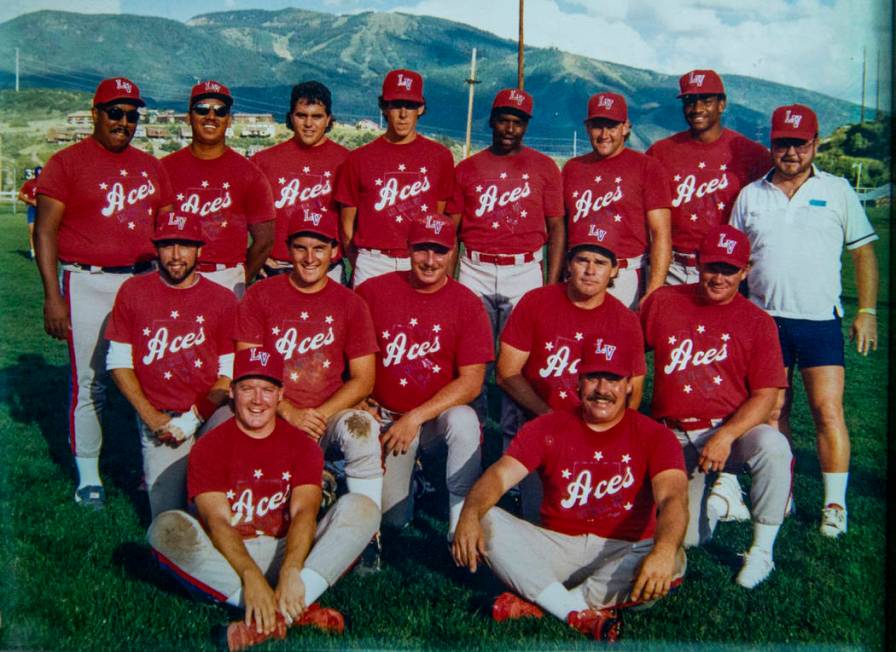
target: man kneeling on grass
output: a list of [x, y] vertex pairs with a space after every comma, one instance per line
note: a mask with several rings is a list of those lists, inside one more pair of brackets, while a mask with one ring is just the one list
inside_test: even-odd
[[[682, 543], [688, 521], [687, 484], [682, 454], [672, 431], [626, 406], [634, 365], [636, 332], [606, 331], [586, 346], [579, 368], [580, 409], [576, 412], [556, 411], [525, 424], [503, 456], [482, 475], [467, 496], [451, 549], [456, 563], [475, 572], [482, 557], [499, 577], [516, 592], [499, 595], [491, 612], [496, 621], [543, 614], [541, 607], [582, 633], [599, 640], [616, 640], [622, 631], [618, 609], [659, 599], [681, 582], [686, 564]], [[531, 472], [538, 471], [544, 486], [540, 528], [494, 507], [504, 493]]]
[[316, 521], [321, 502], [322, 451], [312, 438], [276, 417], [277, 406], [282, 397], [282, 357], [257, 347], [236, 352], [233, 381], [230, 392], [235, 417], [202, 437], [190, 452], [187, 479], [189, 497], [197, 509], [200, 521], [180, 510], [165, 511], [154, 520], [148, 532], [149, 541], [162, 566], [172, 571], [192, 592], [245, 609], [245, 619], [231, 623], [225, 631], [228, 650], [240, 650], [271, 638], [285, 638], [288, 625], [309, 625], [328, 631], [343, 632], [344, 618], [337, 610], [321, 607], [314, 602], [349, 568], [379, 527], [379, 507], [367, 496], [355, 493], [342, 496], [317, 526]]

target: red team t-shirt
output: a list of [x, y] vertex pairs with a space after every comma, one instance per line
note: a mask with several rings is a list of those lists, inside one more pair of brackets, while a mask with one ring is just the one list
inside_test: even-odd
[[[574, 408], [580, 404], [577, 393], [578, 369], [584, 346], [601, 333], [614, 334], [622, 331], [637, 332], [640, 326], [637, 316], [617, 299], [607, 293], [601, 306], [590, 310], [577, 307], [568, 299], [565, 282], [531, 290], [524, 295], [512, 312], [500, 337], [501, 342], [530, 354], [522, 371], [523, 377], [530, 383], [537, 394], [554, 410]], [[644, 375], [646, 371], [643, 347], [638, 337], [636, 343], [634, 376]]]
[[287, 534], [290, 523], [290, 502], [292, 489], [305, 485], [320, 486], [323, 467], [323, 455], [318, 445], [306, 434], [278, 418], [273, 432], [265, 439], [255, 439], [240, 431], [235, 418], [227, 421], [197, 440], [189, 455], [187, 486], [190, 501], [204, 493], [224, 493], [234, 516], [232, 523], [244, 539], [264, 535], [281, 538]]
[[387, 249], [406, 249], [409, 224], [414, 220], [419, 220], [436, 211], [436, 202], [450, 199], [453, 191], [454, 164], [450, 151], [440, 144], [418, 134], [410, 143], [399, 145], [390, 143], [381, 137], [351, 152], [338, 172], [335, 198], [341, 205], [358, 208], [357, 220], [353, 241], [358, 248]]
[[546, 217], [563, 217], [562, 179], [556, 163], [547, 156], [525, 146], [517, 155], [499, 156], [486, 149], [459, 163], [455, 172], [455, 192], [445, 211], [449, 214], [461, 214], [460, 239], [469, 250], [493, 254], [518, 254], [534, 252], [542, 247], [547, 240]]
[[518, 460], [530, 471], [537, 471], [543, 482], [544, 492], [541, 513], [543, 527], [570, 535], [594, 534], [606, 538], [635, 541], [651, 538], [655, 532], [656, 510], [651, 481], [654, 476], [671, 469], [685, 470], [681, 447], [671, 431], [651, 419], [632, 410], [626, 410], [623, 420], [608, 430], [600, 432], [589, 429], [577, 412], [554, 412], [537, 418], [524, 425], [508, 448], [506, 454]]
[[236, 300], [232, 292], [202, 277], [191, 287], [181, 289], [167, 285], [158, 273], [148, 273], [128, 279], [119, 290], [105, 333], [106, 340], [131, 344], [134, 371], [148, 400], [158, 410], [186, 411], [200, 398], [205, 397], [218, 377], [218, 357], [234, 352], [233, 335]]
[[203, 160], [195, 157], [188, 146], [162, 159], [163, 164], [172, 182], [176, 195], [175, 210], [199, 217], [206, 242], [201, 251], [201, 260], [231, 266], [245, 262], [249, 225], [274, 220], [273, 200], [267, 180], [259, 168], [244, 157], [228, 147], [222, 156], [211, 160]]
[[275, 239], [271, 257], [280, 261], [290, 262], [291, 258], [286, 242], [289, 225], [294, 216], [313, 217], [314, 213], [331, 213], [339, 223], [338, 207], [332, 193], [338, 169], [349, 153], [348, 149], [329, 139], [314, 147], [306, 147], [293, 138], [257, 153], [251, 159], [264, 173], [273, 192], [276, 215]]
[[672, 203], [666, 171], [656, 159], [626, 148], [612, 158], [599, 160], [594, 152], [571, 159], [565, 165], [562, 172], [564, 198], [567, 220], [568, 240], [577, 240], [579, 232], [596, 238], [620, 258], [631, 258], [647, 253], [649, 245], [647, 214], [650, 210], [670, 208]]
[[491, 327], [480, 299], [468, 289], [452, 279], [448, 279], [444, 287], [431, 294], [417, 292], [409, 283], [409, 272], [393, 272], [364, 281], [356, 291], [370, 307], [380, 351], [377, 357], [376, 381], [372, 396], [377, 402], [392, 411], [404, 413], [424, 403], [455, 378], [459, 367], [487, 363], [495, 359]]
[[364, 301], [349, 289], [330, 280], [318, 293], [303, 293], [293, 286], [287, 273], [255, 284], [248, 291], [240, 304], [236, 339], [243, 342], [260, 343], [267, 350], [275, 350], [283, 356], [285, 397], [300, 408], [317, 407], [326, 401], [343, 383], [343, 376], [349, 360], [376, 353], [377, 346], [369, 310]]
[[691, 418], [712, 419], [729, 417], [748, 399], [751, 390], [772, 387], [781, 388], [787, 385], [776, 325], [770, 316], [739, 294], [728, 304], [720, 306], [699, 302], [694, 284], [661, 288], [647, 297], [640, 310], [647, 346], [654, 349], [654, 387], [651, 413], [654, 417], [679, 420]]
[[706, 144], [693, 140], [687, 131], [681, 132], [653, 144], [646, 152], [664, 164], [672, 181], [672, 245], [675, 250], [690, 253], [695, 252], [710, 229], [715, 226], [728, 223], [732, 207], [740, 189], [765, 174], [772, 166], [769, 151], [762, 145], [728, 129], [724, 129], [721, 136], [713, 143]]
[[45, 195], [65, 204], [65, 211], [58, 232], [58, 257], [60, 261], [108, 267], [128, 266], [155, 258], [155, 250], [150, 239], [155, 225], [155, 217], [161, 208], [173, 203], [173, 194], [167, 175], [158, 159], [131, 146], [118, 153], [109, 152], [91, 136], [59, 151], [50, 158], [37, 181], [39, 194]]
[[19, 192], [26, 195], [30, 200], [36, 200], [37, 190], [37, 179], [30, 179], [25, 181], [21, 187]]

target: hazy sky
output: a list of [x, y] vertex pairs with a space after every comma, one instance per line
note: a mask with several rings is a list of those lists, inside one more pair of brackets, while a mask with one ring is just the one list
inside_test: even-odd
[[[550, 46], [599, 59], [677, 75], [695, 68], [715, 68], [718, 72], [743, 74], [815, 90], [858, 103], [861, 96], [862, 48], [867, 48], [867, 103], [873, 106], [878, 52], [880, 56], [882, 106], [888, 106], [892, 83], [892, 6], [888, 0], [615, 0], [526, 0], [525, 36], [527, 45]], [[0, 8], [0, 22], [26, 12], [47, 8], [93, 13], [134, 13], [166, 17], [184, 21], [201, 13], [234, 9], [298, 7], [334, 13], [352, 13], [365, 10], [394, 11], [437, 16], [469, 24], [505, 37], [516, 39], [518, 0], [341, 0], [225, 0], [215, 3], [191, 0], [6, 0]]]

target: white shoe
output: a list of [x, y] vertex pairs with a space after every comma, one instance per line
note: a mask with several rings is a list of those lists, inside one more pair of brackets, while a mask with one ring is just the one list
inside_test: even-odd
[[831, 503], [822, 509], [822, 518], [819, 530], [822, 535], [831, 538], [837, 538], [841, 535], [847, 532], [847, 510], [841, 506]]
[[735, 475], [728, 473], [720, 473], [712, 488], [710, 495], [707, 501], [707, 509], [711, 509], [719, 515], [721, 521], [751, 521], [751, 514], [743, 499], [743, 493]]
[[736, 583], [744, 588], [751, 589], [755, 587], [769, 577], [775, 566], [770, 553], [763, 549], [752, 546], [748, 552], [743, 553], [744, 561], [743, 565], [736, 578]]

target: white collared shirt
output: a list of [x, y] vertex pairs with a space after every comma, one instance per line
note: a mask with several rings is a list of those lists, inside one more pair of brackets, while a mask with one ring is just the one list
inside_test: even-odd
[[731, 225], [746, 233], [751, 243], [751, 259], [753, 266], [748, 278], [751, 301], [773, 316], [820, 321], [834, 319], [834, 311], [842, 317], [841, 290], [841, 257], [843, 245], [850, 251], [878, 239], [854, 191], [845, 179], [819, 170], [813, 165], [813, 173], [791, 198], [771, 182], [774, 170], [745, 187], [738, 196], [731, 215]]

